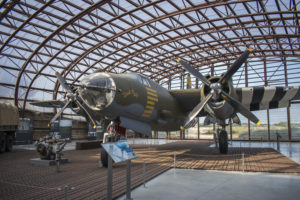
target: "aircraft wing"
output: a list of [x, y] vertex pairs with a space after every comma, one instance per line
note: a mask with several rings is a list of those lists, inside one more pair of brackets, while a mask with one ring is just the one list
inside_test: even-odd
[[[270, 86], [266, 87], [260, 86], [258, 87], [254, 87], [236, 88], [236, 93], [240, 102], [244, 105], [251, 111], [261, 110], [268, 109], [287, 107], [290, 101], [295, 100], [300, 100], [300, 87], [297, 86], [293, 87], [274, 87]], [[191, 89], [187, 90], [170, 90], [169, 92], [178, 102], [185, 111], [191, 111], [200, 101], [200, 89]], [[206, 116], [206, 113], [202, 110], [198, 116]]]
[[[200, 89], [185, 89], [181, 90], [169, 90], [169, 92], [177, 101], [181, 107], [185, 112], [189, 112], [192, 111], [197, 104], [199, 104], [200, 100]], [[198, 116], [206, 116], [206, 115], [203, 109]]]
[[236, 88], [236, 92], [239, 98], [239, 101], [244, 105], [251, 111], [269, 109], [287, 107], [289, 104], [291, 100], [299, 100], [300, 98], [300, 87], [248, 87], [244, 88]]
[[[42, 101], [32, 102], [29, 104], [41, 107], [48, 107], [57, 108], [61, 108], [66, 104], [65, 100], [51, 100], [47, 101]], [[70, 105], [67, 107], [71, 107]]]

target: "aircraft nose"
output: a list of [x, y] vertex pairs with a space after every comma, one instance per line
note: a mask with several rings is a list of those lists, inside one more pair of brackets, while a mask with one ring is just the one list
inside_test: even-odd
[[81, 82], [81, 86], [79, 92], [79, 94], [82, 98], [85, 104], [89, 107], [94, 110], [101, 110], [109, 106], [112, 102], [114, 98], [116, 89], [113, 79], [106, 74], [104, 73], [98, 73], [87, 76]]

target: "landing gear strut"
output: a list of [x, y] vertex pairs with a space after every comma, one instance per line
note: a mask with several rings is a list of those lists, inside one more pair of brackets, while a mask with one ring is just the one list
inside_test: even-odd
[[[107, 133], [105, 133], [103, 139], [103, 143], [112, 142], [116, 142], [120, 140], [121, 135], [125, 135], [126, 129], [120, 126], [118, 122], [111, 122], [107, 129]], [[102, 166], [107, 168], [108, 166], [108, 156], [109, 156], [107, 152], [102, 148], [101, 151], [101, 160]]]
[[[119, 135], [113, 131], [109, 132], [111, 133], [105, 133], [103, 139], [103, 143], [111, 142], [115, 142], [119, 140], [120, 139], [120, 135]], [[101, 162], [103, 166], [107, 168], [108, 166], [108, 154], [102, 147], [101, 152]]]
[[219, 149], [220, 153], [225, 154], [227, 154], [228, 150], [228, 136], [227, 132], [223, 129], [219, 129], [218, 132], [219, 145]]

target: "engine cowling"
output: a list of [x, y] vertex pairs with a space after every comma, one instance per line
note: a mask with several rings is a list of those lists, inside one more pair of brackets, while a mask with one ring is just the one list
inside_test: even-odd
[[[217, 97], [213, 97], [208, 103], [209, 107], [213, 110], [215, 117], [216, 115], [218, 119], [224, 120], [230, 117], [231, 117], [234, 112], [234, 110], [232, 106], [227, 102], [219, 96], [215, 96]], [[228, 81], [221, 85], [221, 89], [230, 95], [234, 95], [234, 90], [232, 85], [232, 81]], [[207, 86], [208, 85], [203, 85], [201, 91], [201, 97], [206, 97], [211, 91], [212, 90], [211, 87]], [[218, 83], [221, 77], [217, 76], [211, 77], [207, 76], [207, 79], [212, 83], [210, 84]], [[207, 110], [207, 108], [204, 109]]]

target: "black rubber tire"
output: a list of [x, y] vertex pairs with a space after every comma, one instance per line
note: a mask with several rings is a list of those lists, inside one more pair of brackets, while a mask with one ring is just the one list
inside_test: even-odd
[[6, 138], [6, 152], [12, 152], [13, 146], [13, 137], [11, 135], [7, 135]]
[[103, 167], [107, 168], [108, 166], [108, 154], [102, 147], [101, 152], [101, 162], [103, 166]]
[[45, 146], [46, 145], [40, 144], [38, 144], [37, 147], [37, 151], [40, 155], [40, 158], [43, 160], [47, 160], [48, 159], [47, 150]]
[[0, 136], [0, 153], [4, 153], [6, 150], [6, 137], [4, 136]]
[[56, 158], [56, 154], [52, 154], [52, 152], [49, 156], [49, 160], [55, 160]]
[[221, 130], [219, 134], [219, 150], [221, 154], [227, 154], [228, 152], [228, 135], [226, 131], [225, 130]]

